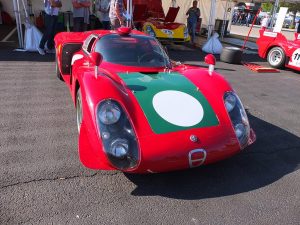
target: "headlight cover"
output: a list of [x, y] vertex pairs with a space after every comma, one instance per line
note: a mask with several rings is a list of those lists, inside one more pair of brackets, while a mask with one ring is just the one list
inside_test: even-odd
[[156, 37], [155, 31], [153, 29], [150, 25], [147, 25], [146, 28], [146, 33], [153, 37]]
[[248, 142], [250, 134], [250, 127], [247, 115], [245, 110], [238, 96], [233, 92], [226, 92], [224, 96], [224, 104], [227, 111], [231, 120], [235, 133], [240, 145], [241, 149], [245, 148], [248, 144]]
[[121, 114], [121, 110], [120, 109], [117, 105], [110, 102], [110, 101], [106, 101], [101, 107], [98, 114], [99, 116], [100, 121], [104, 124], [109, 125], [116, 123], [120, 118]]
[[188, 38], [189, 34], [188, 28], [186, 26], [184, 29], [184, 37], [185, 39]]
[[[122, 170], [129, 170], [137, 166], [139, 159], [138, 143], [137, 142], [135, 133], [131, 124], [125, 112], [120, 105], [120, 104], [113, 100], [106, 100], [99, 103], [96, 109], [97, 119], [98, 128], [100, 136], [102, 140], [105, 152], [109, 160], [112, 164], [115, 167]], [[107, 114], [104, 112], [108, 112], [108, 116], [103, 116]]]

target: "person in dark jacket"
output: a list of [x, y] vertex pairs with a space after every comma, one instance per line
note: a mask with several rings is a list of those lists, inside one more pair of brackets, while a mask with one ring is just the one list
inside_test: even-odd
[[198, 2], [197, 1], [193, 1], [193, 5], [186, 13], [186, 15], [188, 15], [187, 23], [189, 32], [191, 36], [191, 42], [194, 46], [195, 44], [195, 39], [196, 27], [198, 20], [200, 16], [200, 10], [197, 6]]

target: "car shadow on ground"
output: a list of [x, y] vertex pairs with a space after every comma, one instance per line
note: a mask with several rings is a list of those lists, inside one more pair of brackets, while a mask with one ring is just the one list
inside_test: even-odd
[[0, 53], [0, 61], [14, 61], [18, 62], [22, 61], [49, 62], [55, 62], [55, 54], [51, 54], [41, 55], [37, 52], [27, 52], [17, 51], [16, 49], [12, 48], [1, 48]]
[[[195, 62], [199, 62], [201, 66], [205, 65], [204, 60], [205, 56], [209, 53], [202, 52], [201, 48], [194, 48], [196, 49], [184, 50], [170, 50], [169, 49], [168, 54], [172, 60], [177, 61], [185, 62], [186, 61], [191, 62], [191, 61]], [[242, 56], [241, 62], [254, 63], [261, 63], [262, 65], [266, 65], [268, 64], [266, 60], [266, 59], [261, 58], [256, 54], [248, 54], [244, 53]], [[220, 56], [219, 54], [215, 54], [214, 56], [215, 56], [218, 66], [218, 62], [222, 62], [220, 60]], [[178, 54], [178, 51], [180, 51], [180, 54]], [[242, 65], [242, 64], [243, 63], [239, 64]]]
[[153, 196], [157, 195], [177, 199], [201, 199], [218, 197], [232, 195], [251, 191], [265, 186], [277, 181], [284, 176], [297, 170], [300, 168], [300, 138], [278, 127], [251, 115], [249, 115], [250, 122], [257, 135], [257, 141], [243, 152], [231, 158], [224, 161], [194, 169], [189, 170], [158, 174], [124, 174], [128, 179], [136, 185], [136, 187], [131, 194], [137, 196]]

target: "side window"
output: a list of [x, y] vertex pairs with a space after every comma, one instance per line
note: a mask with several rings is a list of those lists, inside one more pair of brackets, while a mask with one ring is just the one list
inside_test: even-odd
[[97, 38], [95, 35], [91, 35], [84, 41], [86, 42], [84, 42], [82, 47], [85, 52], [90, 53], [92, 49], [92, 47]]

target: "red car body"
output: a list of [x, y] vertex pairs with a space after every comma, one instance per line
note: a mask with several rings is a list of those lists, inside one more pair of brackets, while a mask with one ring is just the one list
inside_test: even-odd
[[[79, 89], [82, 97], [82, 118], [79, 133], [79, 153], [80, 159], [84, 166], [92, 169], [111, 170], [118, 169], [127, 172], [140, 173], [161, 172], [184, 169], [214, 162], [227, 158], [241, 151], [255, 140], [255, 135], [250, 127], [243, 147], [237, 138], [234, 126], [224, 104], [224, 93], [233, 92], [231, 87], [225, 79], [215, 72], [209, 72], [207, 68], [201, 68], [182, 64], [178, 65], [172, 64], [169, 68], [157, 67], [130, 66], [108, 62], [104, 58], [99, 67], [95, 67], [91, 56], [96, 50], [96, 45], [105, 37], [123, 38], [124, 33], [113, 31], [98, 31], [79, 33], [66, 32], [57, 34], [55, 38], [57, 58], [57, 75], [64, 80], [70, 91], [75, 107], [79, 107], [76, 103], [76, 95]], [[161, 79], [173, 73], [180, 79], [184, 78], [188, 82], [196, 87], [194, 91], [201, 92], [214, 112], [217, 123], [212, 126], [205, 126], [200, 128], [186, 127], [179, 131], [155, 132], [147, 115], [141, 104], [145, 103], [137, 97], [139, 89], [133, 91], [132, 86], [139, 86], [126, 83], [125, 76], [134, 84], [135, 79], [131, 79], [131, 74], [136, 72], [159, 85]], [[118, 103], [127, 116], [136, 136], [138, 160], [133, 168], [119, 168], [112, 163], [105, 148], [98, 119], [97, 104], [111, 98]], [[148, 36], [138, 31], [129, 31], [126, 38], [133, 36], [139, 38], [151, 38], [151, 43], [156, 43], [154, 38]], [[175, 82], [168, 84], [180, 90], [181, 84]], [[148, 80], [142, 81], [138, 77], [136, 81], [142, 82], [147, 85]], [[156, 74], [162, 74], [157, 78], [151, 78]], [[160, 129], [159, 124], [156, 129]]]
[[[258, 49], [258, 53], [261, 58], [266, 58], [271, 66], [276, 68], [287, 67], [296, 70], [300, 71], [300, 34], [295, 33], [295, 40], [291, 41], [286, 38], [283, 34], [265, 30], [260, 30], [260, 36], [257, 41]], [[274, 52], [274, 55], [271, 54]]]

